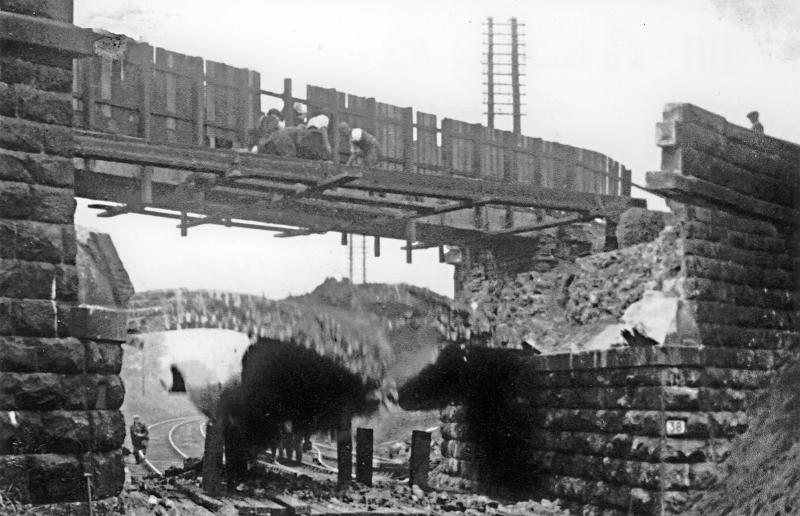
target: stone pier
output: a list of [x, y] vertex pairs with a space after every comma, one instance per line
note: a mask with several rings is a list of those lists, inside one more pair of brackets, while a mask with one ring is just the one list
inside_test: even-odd
[[[125, 393], [119, 374], [122, 358], [121, 342], [125, 340], [125, 317], [113, 311], [79, 306], [76, 250], [72, 115], [72, 58], [51, 49], [3, 42], [0, 51], [0, 490], [23, 503], [84, 502], [87, 496], [86, 473], [91, 474], [94, 499], [106, 499], [119, 493], [125, 478], [121, 450], [126, 425], [119, 409]], [[1, 0], [0, 10], [72, 23], [72, 2], [66, 0]]]

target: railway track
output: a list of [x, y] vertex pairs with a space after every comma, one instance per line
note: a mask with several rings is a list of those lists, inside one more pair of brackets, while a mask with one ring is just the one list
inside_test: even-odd
[[171, 466], [182, 466], [183, 459], [193, 456], [202, 456], [203, 451], [205, 416], [185, 416], [161, 421], [148, 426], [150, 442], [145, 460], [145, 466], [156, 474], [161, 475]]
[[[150, 433], [150, 445], [144, 465], [159, 476], [171, 466], [179, 467], [183, 465], [183, 459], [202, 456], [205, 439], [207, 422], [204, 416], [186, 416], [160, 421], [148, 426]], [[298, 462], [279, 459], [271, 461], [261, 459], [257, 462], [266, 469], [280, 473], [315, 476], [324, 475], [328, 476], [337, 474], [338, 470], [334, 465], [336, 461], [336, 448], [331, 444], [316, 442], [312, 447], [314, 463], [306, 461]], [[391, 476], [406, 469], [402, 461], [374, 457], [373, 463], [376, 473]]]

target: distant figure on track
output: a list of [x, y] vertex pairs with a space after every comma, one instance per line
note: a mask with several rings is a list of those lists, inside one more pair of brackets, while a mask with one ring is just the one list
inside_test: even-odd
[[353, 128], [350, 134], [350, 157], [345, 165], [354, 166], [360, 161], [362, 166], [373, 167], [377, 165], [381, 159], [381, 154], [379, 142], [376, 138], [361, 128]]
[[746, 115], [752, 124], [751, 128], [753, 131], [764, 134], [764, 129], [763, 125], [759, 122], [759, 111], [752, 111]]
[[137, 464], [140, 464], [146, 455], [147, 446], [149, 445], [149, 432], [146, 426], [141, 421], [139, 415], [134, 415], [132, 424], [130, 428], [130, 433], [133, 449], [133, 454]]

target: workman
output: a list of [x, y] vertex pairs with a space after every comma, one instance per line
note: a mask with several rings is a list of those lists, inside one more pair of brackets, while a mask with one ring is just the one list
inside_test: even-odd
[[139, 415], [134, 415], [132, 424], [130, 428], [130, 433], [133, 450], [133, 454], [137, 464], [140, 464], [144, 459], [149, 442], [149, 431], [146, 426], [141, 421]]
[[375, 167], [381, 159], [380, 145], [377, 139], [366, 131], [360, 128], [353, 128], [351, 132], [350, 141], [350, 156], [346, 164], [355, 166], [359, 161], [363, 166], [370, 167]]

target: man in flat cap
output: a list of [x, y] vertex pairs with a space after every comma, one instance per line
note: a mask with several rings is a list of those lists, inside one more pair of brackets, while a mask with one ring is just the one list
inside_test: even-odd
[[751, 128], [753, 131], [764, 134], [764, 129], [763, 125], [759, 122], [759, 115], [758, 111], [752, 111], [746, 115], [752, 124]]

